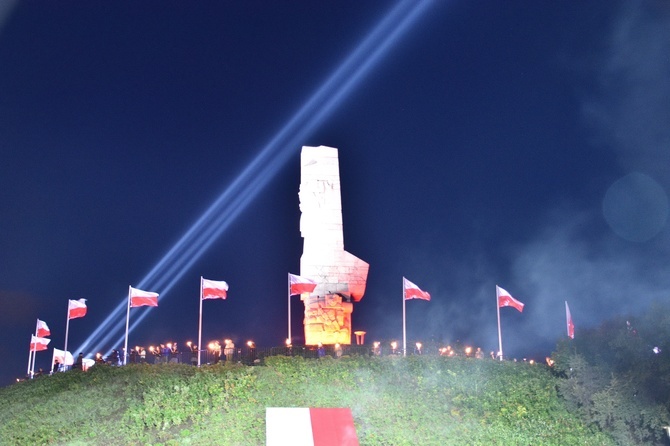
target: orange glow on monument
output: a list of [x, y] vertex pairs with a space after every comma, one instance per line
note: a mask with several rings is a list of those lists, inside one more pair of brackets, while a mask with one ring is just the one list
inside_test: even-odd
[[361, 300], [364, 294], [369, 267], [367, 263], [344, 250], [338, 150], [334, 148], [324, 146], [314, 147], [303, 146], [301, 154], [301, 182], [299, 195], [301, 212], [300, 229], [304, 242], [299, 275], [315, 280], [317, 285], [313, 292], [301, 294], [301, 299], [305, 305], [305, 314], [304, 321], [306, 345], [329, 344], [351, 344], [351, 315], [353, 311], [353, 303]]

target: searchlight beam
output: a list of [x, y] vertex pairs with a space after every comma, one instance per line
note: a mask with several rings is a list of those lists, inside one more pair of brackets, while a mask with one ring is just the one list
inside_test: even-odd
[[[229, 227], [305, 142], [309, 136], [349, 95], [354, 89], [391, 49], [400, 38], [405, 35], [430, 6], [431, 0], [406, 0], [395, 5], [355, 49], [296, 112], [291, 118], [265, 146], [257, 156], [221, 194], [136, 286], [143, 289], [158, 290], [162, 300], [166, 298], [172, 288], [207, 250]], [[75, 351], [99, 351], [105, 346], [120, 346], [125, 336], [124, 314], [127, 304], [126, 296], [100, 325]], [[129, 329], [129, 333], [146, 317], [153, 308], [149, 308], [136, 317]], [[116, 336], [115, 342], [109, 342]]]

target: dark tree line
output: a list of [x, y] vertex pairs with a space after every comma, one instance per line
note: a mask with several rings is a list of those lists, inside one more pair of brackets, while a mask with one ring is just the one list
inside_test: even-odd
[[670, 304], [654, 303], [645, 315], [637, 317], [618, 317], [604, 323], [598, 328], [579, 331], [573, 340], [567, 338], [560, 341], [552, 357], [555, 362], [554, 370], [561, 378], [558, 385], [559, 392], [573, 410], [578, 411], [585, 421], [610, 434], [620, 445], [668, 445], [668, 434], [665, 427], [670, 425]]

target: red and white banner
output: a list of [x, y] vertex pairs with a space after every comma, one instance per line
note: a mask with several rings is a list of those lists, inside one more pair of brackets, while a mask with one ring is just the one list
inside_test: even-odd
[[429, 293], [422, 290], [416, 285], [403, 277], [403, 282], [404, 296], [405, 300], [414, 299], [421, 299], [429, 301], [431, 297]]
[[227, 282], [223, 281], [218, 281], [210, 280], [202, 278], [202, 299], [227, 299], [227, 292], [229, 288]]
[[524, 304], [511, 296], [507, 291], [500, 287], [496, 285], [496, 293], [499, 307], [506, 307], [510, 306], [516, 309], [520, 312], [523, 312]]
[[159, 294], [154, 292], [149, 292], [137, 289], [131, 286], [129, 290], [130, 307], [151, 306], [158, 306], [158, 298]]
[[51, 340], [47, 338], [40, 337], [34, 336], [36, 335], [31, 335], [30, 351], [42, 351], [47, 349], [49, 344]]
[[290, 295], [293, 295], [313, 292], [317, 285], [317, 284], [314, 280], [289, 273]]
[[571, 315], [569, 307], [567, 301], [565, 301], [566, 319], [567, 330], [567, 334], [569, 338], [574, 339], [574, 326]]
[[68, 319], [79, 318], [85, 316], [87, 311], [86, 299], [80, 299], [78, 300], [69, 300], [68, 311]]
[[350, 408], [266, 408], [266, 446], [359, 446]]
[[50, 330], [46, 323], [46, 322], [37, 319], [36, 334], [36, 336], [41, 337], [43, 337], [50, 336]]

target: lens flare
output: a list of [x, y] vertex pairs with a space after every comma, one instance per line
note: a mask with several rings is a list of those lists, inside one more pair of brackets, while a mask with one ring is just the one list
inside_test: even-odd
[[[428, 0], [420, 1], [408, 0], [396, 4], [353, 51], [324, 82], [265, 146], [255, 158], [221, 194], [136, 286], [154, 289], [160, 293], [161, 299], [165, 299], [174, 285], [189, 271], [191, 267], [228, 228], [304, 143], [308, 137], [348, 96], [364, 77], [417, 21], [428, 9], [432, 2]], [[124, 298], [102, 323], [75, 351], [98, 351], [104, 346], [109, 346], [112, 339], [117, 337], [111, 345], [121, 345], [125, 335], [125, 318], [123, 313], [127, 308], [127, 298]], [[152, 309], [152, 307], [133, 317], [129, 332], [139, 325]]]

